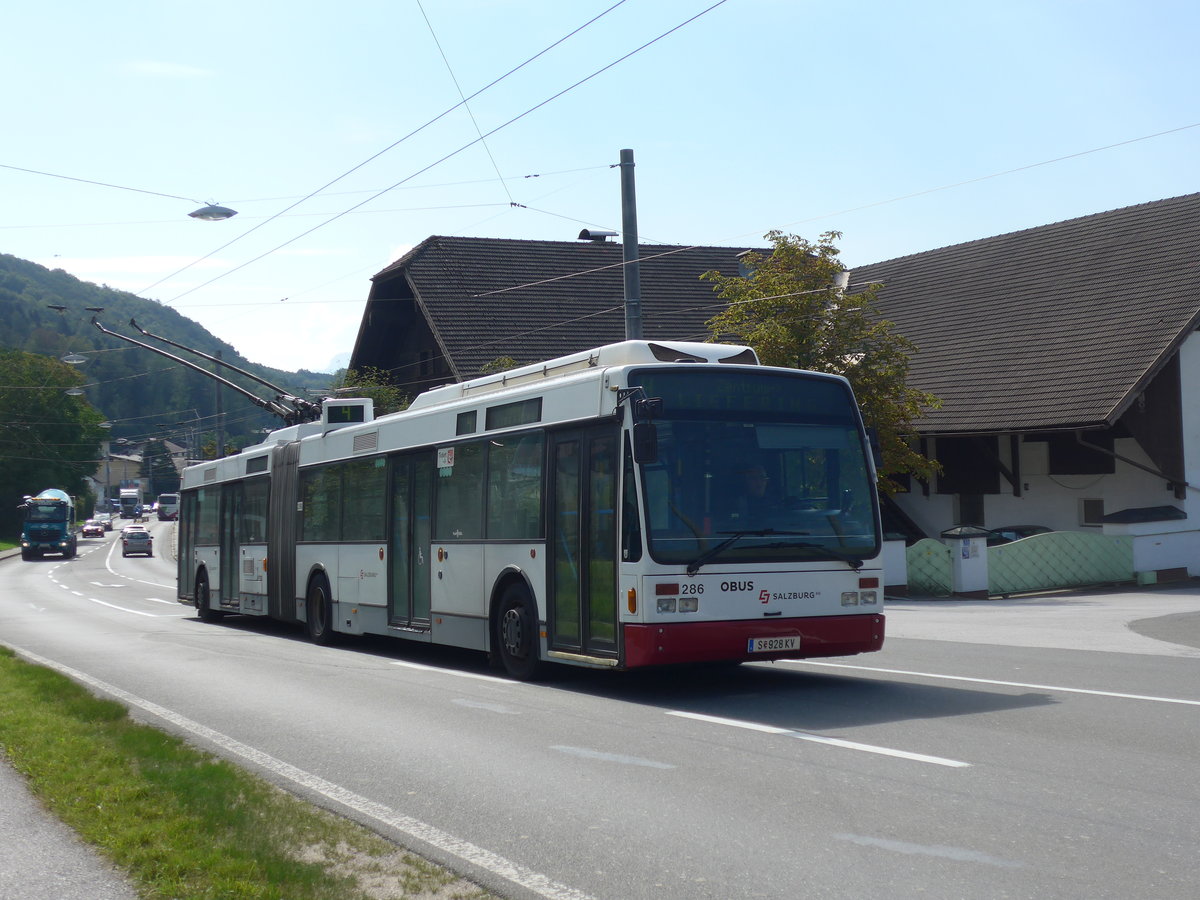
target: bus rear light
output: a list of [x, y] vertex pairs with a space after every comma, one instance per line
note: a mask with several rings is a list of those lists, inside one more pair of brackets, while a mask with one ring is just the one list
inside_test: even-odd
[[661, 597], [657, 599], [657, 612], [660, 614], [676, 612], [677, 606], [677, 600], [673, 597]]
[[853, 606], [859, 604], [859, 592], [855, 591], [841, 592], [841, 606]]
[[637, 594], [635, 588], [629, 588], [627, 592], [627, 607], [630, 614], [635, 614], [637, 611]]

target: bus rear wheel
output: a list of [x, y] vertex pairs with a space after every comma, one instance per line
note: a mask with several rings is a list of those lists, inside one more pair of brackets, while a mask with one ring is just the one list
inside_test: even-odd
[[510, 584], [501, 595], [496, 623], [495, 644], [503, 667], [511, 678], [522, 681], [533, 680], [540, 671], [539, 646], [536, 609], [527, 589], [522, 585]]
[[318, 575], [311, 580], [306, 597], [306, 626], [308, 635], [313, 642], [319, 645], [327, 646], [335, 642], [336, 637], [333, 627], [332, 617], [333, 613], [329, 583], [324, 575]]
[[211, 608], [211, 594], [206, 574], [202, 573], [197, 578], [195, 592], [195, 602], [197, 613], [197, 618], [206, 623], [216, 622], [223, 618], [223, 613]]

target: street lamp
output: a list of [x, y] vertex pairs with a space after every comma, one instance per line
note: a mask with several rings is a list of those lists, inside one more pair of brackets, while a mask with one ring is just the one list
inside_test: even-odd
[[192, 218], [209, 221], [216, 221], [228, 219], [238, 214], [235, 210], [215, 204], [211, 203], [188, 214]]

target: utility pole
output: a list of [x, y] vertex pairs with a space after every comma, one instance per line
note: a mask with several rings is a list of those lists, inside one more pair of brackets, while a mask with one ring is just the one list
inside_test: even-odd
[[620, 155], [622, 210], [623, 260], [625, 306], [625, 336], [627, 340], [642, 340], [642, 325], [639, 256], [633, 150], [621, 149]]

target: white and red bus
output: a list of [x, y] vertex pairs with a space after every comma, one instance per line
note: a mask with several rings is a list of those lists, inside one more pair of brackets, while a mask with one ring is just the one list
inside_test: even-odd
[[749, 348], [713, 344], [630, 341], [427, 391], [402, 412], [374, 418], [370, 400], [326, 400], [321, 422], [289, 426], [234, 456], [189, 467], [182, 476], [177, 595], [207, 621], [232, 613], [302, 624], [317, 644], [347, 635], [371, 634], [482, 650], [515, 678], [530, 678], [544, 661], [618, 669], [688, 662], [766, 660], [846, 655], [881, 649], [883, 640], [881, 538], [872, 454], [850, 386], [838, 376], [761, 366]]

